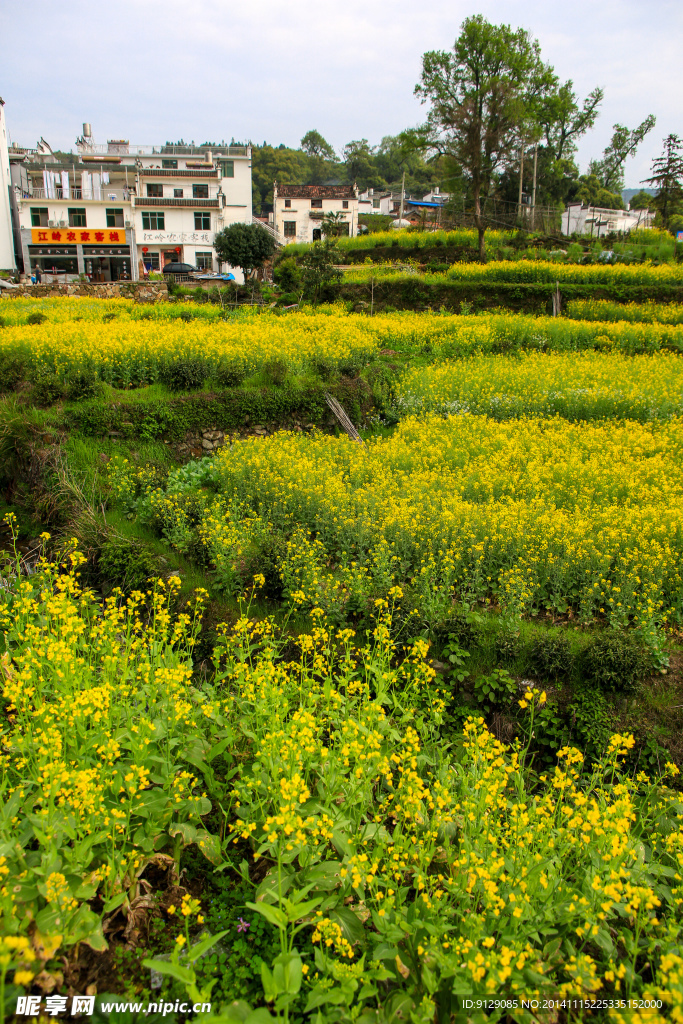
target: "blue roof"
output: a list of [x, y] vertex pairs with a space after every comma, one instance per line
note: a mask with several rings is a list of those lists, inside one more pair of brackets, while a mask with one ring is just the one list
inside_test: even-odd
[[433, 202], [417, 201], [407, 200], [408, 205], [413, 206], [426, 207], [437, 208], [441, 208], [443, 204], [439, 202]]

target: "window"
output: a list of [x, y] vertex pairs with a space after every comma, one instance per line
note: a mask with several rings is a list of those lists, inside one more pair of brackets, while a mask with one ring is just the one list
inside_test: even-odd
[[31, 223], [32, 227], [48, 227], [48, 208], [31, 208]]
[[296, 237], [296, 221], [284, 221], [284, 237]]
[[86, 218], [86, 213], [85, 209], [77, 209], [69, 208], [68, 213], [69, 227], [87, 227]]
[[150, 270], [158, 271], [160, 268], [159, 252], [148, 252], [143, 254], [143, 264]]
[[348, 200], [344, 200], [343, 199], [342, 204], [343, 209], [347, 209], [349, 208], [349, 204]]
[[177, 159], [162, 159], [162, 169], [178, 169], [178, 163]]
[[320, 241], [322, 236], [322, 234], [321, 229], [317, 228], [319, 229], [313, 229], [312, 236], [312, 240], [315, 241]]
[[211, 270], [213, 266], [213, 256], [212, 252], [195, 252], [195, 264], [199, 270]]
[[194, 218], [195, 230], [211, 230], [211, 222], [210, 213], [206, 212], [195, 211]]
[[106, 209], [106, 225], [110, 228], [124, 227], [124, 218], [123, 209]]
[[163, 185], [160, 183], [148, 183], [146, 186], [146, 191], [147, 197], [162, 198], [163, 196]]
[[222, 160], [221, 163], [221, 171], [222, 177], [227, 177], [231, 178], [234, 177], [234, 161], [230, 160]]
[[285, 199], [285, 200], [284, 204], [286, 209], [290, 209], [291, 207], [291, 199]]
[[322, 208], [322, 199], [312, 199], [311, 202], [311, 208], [323, 209]]
[[209, 198], [209, 193], [208, 184], [193, 184], [192, 188], [193, 192], [193, 198]]
[[150, 212], [142, 212], [143, 230], [164, 230], [165, 226], [165, 217], [164, 212]]
[[181, 188], [174, 188], [173, 193], [174, 198], [183, 198], [183, 189]]
[[372, 204], [374, 209], [379, 209], [380, 205], [380, 200], [378, 199], [373, 199]]

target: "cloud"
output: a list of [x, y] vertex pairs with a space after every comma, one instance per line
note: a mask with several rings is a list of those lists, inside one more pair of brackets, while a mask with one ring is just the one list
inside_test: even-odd
[[233, 138], [296, 145], [307, 129], [315, 127], [339, 150], [349, 139], [367, 137], [372, 143], [419, 122], [424, 112], [413, 94], [423, 51], [451, 47], [463, 18], [478, 11], [493, 20], [527, 28], [539, 38], [544, 56], [563, 78], [572, 78], [581, 96], [599, 83], [607, 93], [596, 129], [582, 141], [579, 156], [583, 167], [607, 145], [614, 122], [634, 126], [652, 111], [658, 124], [626, 171], [629, 185], [644, 177], [666, 134], [679, 130], [678, 97], [683, 89], [683, 77], [678, 44], [683, 26], [683, 5], [666, 0], [603, 0], [602, 5], [576, 0], [570, 8], [537, 0], [481, 0], [476, 7], [459, 0], [435, 0], [422, 8], [409, 1], [349, 0], [343, 5], [328, 5], [316, 0], [253, 0], [247, 6], [221, 0], [121, 0], [114, 6], [100, 7], [78, 0], [60, 6], [46, 0], [32, 0], [30, 20], [23, 3], [5, 1], [2, 14], [3, 60], [0, 94], [5, 100], [7, 121], [14, 141], [29, 145], [42, 135], [55, 147], [71, 149], [85, 119], [91, 121], [98, 141], [121, 136], [142, 144], [183, 138], [199, 142]]

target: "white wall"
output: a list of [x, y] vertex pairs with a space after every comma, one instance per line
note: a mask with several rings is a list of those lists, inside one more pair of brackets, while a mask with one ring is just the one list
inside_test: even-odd
[[[325, 214], [340, 212], [344, 214], [344, 221], [349, 224], [349, 236], [355, 236], [358, 232], [358, 201], [354, 198], [348, 198], [349, 209], [343, 210], [343, 199], [322, 199], [322, 208], [317, 208], [312, 211], [320, 216], [319, 219], [309, 216], [312, 209], [310, 198], [290, 198], [291, 208], [285, 208], [285, 198], [278, 196], [274, 206], [274, 227], [286, 242], [312, 242], [314, 229], [320, 229], [322, 225], [322, 218]], [[296, 221], [296, 237], [285, 236], [284, 221]]]
[[4, 105], [0, 102], [0, 270], [15, 270], [16, 266], [15, 262], [9, 190], [11, 182], [8, 152], [8, 142], [4, 111]]

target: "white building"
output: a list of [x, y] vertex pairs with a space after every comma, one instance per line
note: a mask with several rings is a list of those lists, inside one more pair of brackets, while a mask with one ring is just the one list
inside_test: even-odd
[[301, 186], [279, 186], [275, 181], [273, 192], [274, 197], [273, 226], [279, 240], [286, 244], [292, 242], [313, 242], [322, 238], [322, 222], [326, 215], [338, 214], [340, 234], [354, 236], [358, 235], [358, 190], [356, 186], [329, 186], [323, 185]]
[[613, 232], [620, 232], [625, 233], [638, 228], [651, 228], [655, 215], [654, 211], [644, 210], [617, 210], [585, 206], [579, 203], [569, 205], [562, 214], [561, 223], [561, 230], [564, 235], [580, 234], [589, 235], [598, 238]]
[[0, 270], [15, 270], [16, 266], [15, 261], [11, 209], [11, 182], [7, 132], [4, 115], [4, 102], [0, 97]]
[[[251, 150], [249, 146], [168, 144], [159, 146], [132, 145], [126, 140], [111, 140], [105, 145], [95, 145], [87, 123], [75, 154], [54, 154], [45, 144], [33, 151], [16, 151], [12, 159], [14, 187], [25, 273], [32, 273], [37, 266], [46, 274], [86, 275], [93, 281], [136, 279], [150, 271], [162, 271], [168, 262], [186, 263], [212, 273], [220, 270], [213, 246], [215, 234], [233, 222], [252, 222], [251, 177]], [[232, 269], [239, 281], [240, 272]]]

